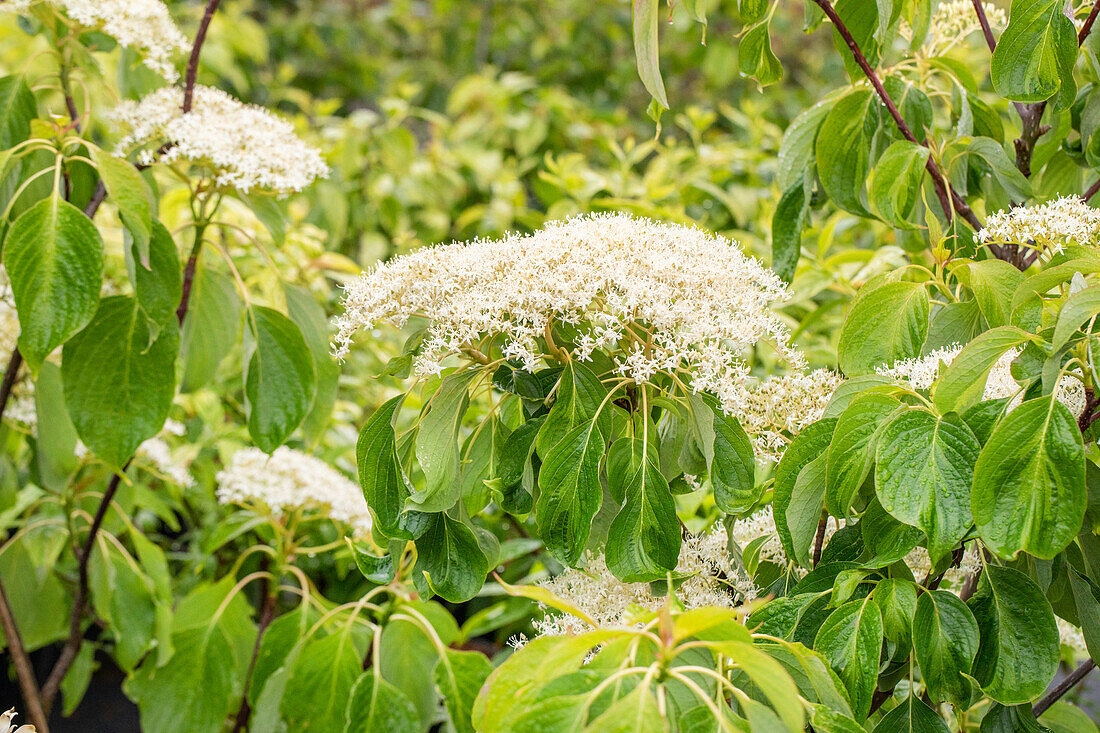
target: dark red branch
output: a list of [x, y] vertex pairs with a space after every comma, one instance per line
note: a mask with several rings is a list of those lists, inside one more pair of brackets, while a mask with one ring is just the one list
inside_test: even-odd
[[220, 4], [220, 0], [208, 0], [194, 42], [188, 63], [185, 78], [184, 97], [182, 109], [184, 113], [190, 112], [192, 108], [194, 89], [196, 85], [199, 61], [202, 47], [205, 41], [208, 30], [214, 14]]
[[1097, 666], [1095, 660], [1089, 659], [1078, 667], [1038, 702], [1033, 707], [1033, 712], [1036, 718], [1042, 714], [1069, 691], [1078, 684]]
[[996, 42], [981, 0], [971, 0], [974, 8], [985, 39], [990, 52], [994, 51], [996, 46]]
[[[897, 108], [849, 30], [836, 12], [829, 0], [813, 0], [822, 10], [832, 23], [852, 53], [856, 62], [889, 112], [901, 134], [910, 142], [921, 144], [916, 138]], [[981, 224], [970, 208], [950, 187], [934, 159], [930, 155], [925, 166], [931, 176], [946, 217], [951, 220], [952, 210], [965, 219], [971, 227], [977, 230], [981, 229]]]
[[1078, 45], [1082, 45], [1090, 33], [1093, 26], [1100, 11], [1100, 0], [1096, 1], [1093, 6], [1081, 29], [1078, 34]]
[[89, 563], [96, 539], [111, 504], [121, 482], [122, 474], [129, 466], [128, 460], [121, 472], [113, 475], [101, 500], [89, 529], [87, 536], [78, 556], [78, 582], [74, 606], [70, 619], [69, 635], [56, 663], [42, 688], [41, 698], [43, 709], [49, 711], [65, 676], [71, 668], [83, 642], [83, 618], [88, 606], [89, 594]]

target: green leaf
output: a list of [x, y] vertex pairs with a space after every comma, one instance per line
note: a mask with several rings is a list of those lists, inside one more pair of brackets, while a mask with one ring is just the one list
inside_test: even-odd
[[1055, 352], [1061, 350], [1083, 323], [1090, 320], [1100, 313], [1100, 286], [1091, 286], [1070, 295], [1060, 309], [1053, 337], [1051, 341]]
[[1081, 528], [1087, 503], [1084, 450], [1081, 435], [1073, 415], [1051, 395], [1027, 401], [1009, 413], [996, 427], [982, 450], [975, 469], [972, 496], [973, 515], [979, 533], [990, 549], [1002, 557], [1013, 557], [1022, 550], [1041, 558], [1053, 558], [1071, 542]]
[[873, 733], [894, 733], [898, 731], [906, 731], [910, 733], [949, 733], [949, 729], [937, 713], [922, 701], [911, 695], [902, 703], [885, 715], [873, 729]]
[[397, 618], [382, 627], [376, 671], [380, 678], [402, 692], [413, 704], [419, 718], [418, 731], [428, 731], [439, 708], [439, 700], [434, 678], [434, 669], [439, 659], [436, 648], [420, 627], [411, 621]]
[[1051, 733], [1037, 722], [1031, 704], [1006, 706], [994, 702], [982, 719], [979, 733]]
[[876, 367], [919, 355], [928, 331], [929, 317], [929, 296], [923, 284], [909, 282], [886, 283], [868, 292], [861, 292], [851, 306], [841, 330], [838, 351], [841, 370], [849, 376], [872, 373]]
[[838, 517], [846, 517], [874, 463], [875, 450], [880, 430], [890, 416], [901, 407], [901, 403], [890, 395], [870, 393], [861, 395], [852, 401], [839, 417], [829, 447], [826, 468], [826, 488], [825, 505], [831, 515]]
[[178, 333], [174, 328], [163, 329], [155, 339], [151, 338], [149, 323], [132, 297], [114, 296], [103, 300], [91, 323], [64, 346], [61, 372], [66, 404], [78, 434], [91, 451], [113, 468], [120, 470], [143, 441], [154, 436], [161, 430], [172, 403], [175, 389], [175, 362], [178, 352]]
[[[879, 26], [878, 3], [864, 0], [838, 0], [834, 6], [836, 12], [873, 68], [877, 65], [881, 57], [881, 49], [876, 39], [876, 34]], [[863, 74], [846, 42], [834, 27], [834, 45], [842, 57], [847, 71], [853, 81], [863, 80]]]
[[413, 574], [425, 576], [432, 591], [446, 600], [455, 603], [466, 602], [480, 591], [490, 567], [473, 531], [462, 522], [442, 513], [432, 515], [427, 530], [416, 540], [417, 560]]
[[315, 295], [306, 288], [284, 284], [288, 317], [297, 324], [312, 354], [317, 384], [317, 393], [309, 413], [302, 423], [302, 431], [309, 442], [316, 443], [329, 423], [337, 393], [340, 368], [330, 352], [328, 316]]
[[19, 349], [33, 370], [37, 370], [46, 357], [89, 323], [95, 313], [101, 289], [103, 266], [103, 244], [97, 229], [81, 211], [64, 200], [55, 192], [53, 196], [39, 202], [20, 216], [11, 227], [4, 242], [3, 260], [9, 276], [20, 323]]
[[970, 489], [981, 446], [963, 420], [953, 412], [941, 418], [921, 408], [912, 408], [895, 417], [884, 429], [877, 446], [875, 478], [876, 492], [885, 510], [904, 523], [921, 528], [928, 536], [928, 550], [933, 563], [956, 548], [971, 526]]
[[377, 676], [373, 670], [368, 670], [361, 675], [352, 689], [346, 712], [347, 724], [343, 733], [374, 733], [378, 731], [385, 731], [395, 733], [419, 733], [420, 725], [417, 710], [409, 698], [399, 689], [385, 680]]
[[994, 177], [1001, 185], [1012, 200], [1025, 200], [1033, 196], [1032, 186], [1028, 179], [1023, 175], [1006, 153], [1000, 143], [988, 137], [976, 137], [970, 143], [967, 149], [969, 153], [979, 156], [989, 165]]
[[539, 432], [536, 445], [539, 456], [545, 461], [550, 453], [570, 430], [593, 419], [599, 412], [598, 432], [607, 434], [610, 423], [609, 414], [599, 411], [607, 392], [597, 376], [586, 366], [573, 360], [565, 367], [561, 374], [556, 399]]
[[0, 76], [0, 150], [6, 150], [29, 138], [31, 121], [37, 117], [37, 104], [33, 93], [22, 76]]
[[151, 581], [143, 574], [130, 557], [123, 555], [116, 547], [104, 542], [92, 553], [89, 568], [91, 599], [96, 615], [107, 623], [108, 633], [115, 641], [114, 657], [122, 670], [133, 670], [153, 641], [156, 618], [156, 602]]
[[181, 391], [187, 393], [196, 391], [207, 384], [215, 377], [218, 367], [237, 342], [240, 334], [242, 306], [232, 279], [214, 270], [199, 265], [195, 275], [188, 308], [181, 332], [181, 351], [183, 366]]
[[447, 649], [435, 669], [435, 681], [443, 697], [444, 702], [454, 733], [475, 733], [471, 718], [474, 701], [492, 669], [488, 659], [479, 652]]
[[793, 279], [801, 253], [801, 237], [809, 211], [809, 201], [805, 184], [800, 180], [785, 191], [778, 204], [772, 220], [772, 268], [780, 278], [789, 283]]
[[347, 538], [348, 543], [357, 567], [364, 577], [371, 582], [381, 585], [388, 584], [394, 580], [396, 570], [392, 554], [387, 554], [380, 557], [374, 555], [364, 548], [362, 544]]
[[742, 34], [738, 48], [739, 70], [743, 75], [755, 78], [761, 86], [766, 86], [779, 81], [783, 76], [783, 67], [771, 48], [769, 29], [770, 23], [766, 21], [756, 24]]
[[875, 95], [870, 89], [856, 89], [838, 100], [823, 121], [816, 137], [815, 152], [819, 175], [824, 190], [839, 208], [859, 216], [870, 216], [866, 206], [865, 184], [870, 165], [871, 141], [879, 125], [878, 103]]
[[176, 312], [181, 298], [180, 262], [176, 245], [167, 229], [158, 220], [153, 220], [150, 238], [146, 246], [145, 266], [137, 266], [134, 261], [134, 251], [137, 242], [131, 244], [126, 260], [127, 268], [139, 306], [153, 325], [151, 336], [155, 338], [162, 328], [178, 329], [178, 324]]
[[338, 632], [305, 644], [291, 665], [281, 705], [281, 710], [289, 730], [342, 731], [345, 726], [348, 703], [353, 688], [362, 671], [362, 658], [356, 650], [350, 622]]
[[820, 628], [814, 642], [814, 649], [824, 655], [843, 681], [851, 697], [853, 709], [858, 719], [866, 717], [876, 685], [883, 634], [882, 620], [879, 608], [872, 598], [868, 597], [845, 604], [833, 611]]
[[996, 91], [1009, 100], [1023, 102], [1037, 102], [1049, 99], [1061, 91], [1071, 102], [1076, 89], [1072, 74], [1077, 55], [1077, 35], [1072, 21], [1063, 14], [1063, 0], [1013, 0], [1009, 16], [1009, 24], [999, 39], [991, 61], [991, 78]]
[[266, 453], [270, 453], [285, 442], [306, 416], [312, 404], [316, 390], [316, 377], [311, 353], [297, 325], [286, 316], [270, 307], [253, 306], [249, 320], [255, 341], [254, 349], [246, 364], [245, 391], [248, 413], [248, 429], [253, 442]]
[[913, 621], [918, 602], [918, 590], [916, 584], [908, 580], [900, 578], [884, 578], [876, 584], [872, 595], [882, 614], [884, 634], [887, 639], [903, 644], [907, 644], [911, 641]]
[[1010, 323], [1012, 315], [1011, 303], [1012, 295], [1026, 277], [1014, 266], [1001, 260], [992, 259], [969, 264], [966, 269], [969, 280], [967, 284], [973, 290], [977, 304], [990, 327], [1001, 327], [1015, 324]]
[[123, 686], [126, 694], [137, 703], [141, 714], [141, 730], [151, 733], [177, 733], [184, 730], [196, 733], [220, 733], [228, 715], [239, 707], [242, 686], [241, 653], [250, 654], [256, 633], [247, 616], [248, 607], [238, 595], [228, 602], [227, 593], [233, 588], [232, 577], [214, 585], [202, 585], [180, 602], [173, 620], [172, 643], [175, 652], [165, 663], [159, 664], [156, 655], [149, 655]]
[[669, 106], [659, 66], [658, 32], [659, 8], [659, 0], [633, 0], [633, 39], [639, 75], [646, 89], [657, 103], [666, 110]]
[[135, 167], [128, 162], [112, 155], [93, 145], [88, 145], [92, 160], [112, 200], [117, 207], [120, 218], [133, 240], [141, 265], [148, 270], [150, 266], [150, 241], [153, 231], [152, 209], [150, 203], [151, 193], [147, 184]]
[[[735, 417], [723, 414], [716, 405], [708, 401], [711, 409], [713, 436], [712, 450], [703, 449], [707, 457], [716, 505], [725, 513], [736, 513], [746, 511], [758, 501], [759, 496], [755, 486], [755, 458], [751, 441]], [[701, 419], [704, 413], [699, 409], [695, 419]]]
[[869, 200], [871, 208], [879, 218], [895, 227], [906, 229], [917, 228], [909, 219], [918, 200], [925, 167], [931, 151], [917, 143], [901, 140], [891, 144], [878, 160], [870, 174], [869, 185]]
[[[807, 522], [801, 519], [811, 519], [815, 529], [822, 508], [823, 496], [819, 501], [815, 512], [813, 508], [812, 496], [807, 497], [804, 492], [800, 492], [799, 501], [795, 502], [794, 497], [800, 476], [813, 461], [825, 456], [837, 421], [832, 418], [813, 423], [794, 437], [776, 468], [773, 500], [776, 528], [788, 557], [794, 558], [804, 554], [812, 535], [807, 539], [803, 533], [796, 538], [792, 533], [791, 525], [804, 526]], [[803, 488], [815, 488], [803, 481]], [[824, 480], [819, 488], [824, 492]], [[816, 470], [811, 472], [815, 478], [818, 474]]]
[[961, 708], [966, 708], [970, 703], [971, 685], [968, 679], [978, 648], [979, 640], [978, 626], [969, 608], [955, 594], [940, 590], [929, 590], [919, 597], [913, 623], [913, 636], [914, 650], [924, 683], [932, 700], [938, 702], [950, 701]]
[[551, 554], [567, 565], [574, 566], [585, 549], [593, 520], [602, 503], [602, 488], [599, 475], [599, 465], [604, 452], [604, 441], [594, 419], [572, 428], [546, 457], [538, 478], [540, 492], [535, 509], [540, 534]]
[[973, 676], [988, 696], [1006, 705], [1020, 704], [1032, 701], [1044, 692], [1057, 671], [1059, 638], [1053, 612], [1041, 589], [1027, 576], [1014, 569], [987, 564], [982, 575], [977, 592], [967, 603], [978, 624], [980, 639], [977, 655], [973, 667]]
[[766, 16], [768, 8], [768, 0], [738, 0], [738, 7], [742, 22], [747, 25], [758, 22]]
[[932, 390], [933, 403], [941, 413], [964, 411], [981, 400], [989, 373], [996, 362], [1009, 350], [1018, 346], [1031, 338], [1027, 333], [1017, 328], [1005, 326], [992, 329], [982, 334], [965, 346], [959, 354], [939, 376]]
[[1049, 729], [1053, 733], [1097, 733], [1097, 726], [1085, 711], [1061, 699], [1057, 702], [1038, 718], [1038, 722]]
[[459, 499], [462, 488], [458, 480], [460, 464], [460, 442], [459, 431], [469, 403], [468, 391], [471, 383], [479, 374], [474, 370], [465, 370], [446, 375], [431, 400], [416, 436], [416, 457], [426, 479], [426, 485], [423, 491], [414, 491], [409, 500], [410, 508], [426, 512], [435, 512], [450, 509]]
[[612, 704], [600, 715], [583, 728], [584, 733], [664, 733], [669, 730], [668, 723], [663, 715], [648, 684], [640, 684]]
[[924, 532], [916, 527], [901, 523], [883, 509], [876, 497], [871, 501], [859, 522], [860, 533], [866, 549], [872, 557], [862, 563], [863, 567], [878, 568], [889, 566], [901, 560], [924, 539]]
[[357, 444], [357, 460], [359, 481], [366, 501], [371, 510], [377, 529], [388, 536], [402, 536], [400, 521], [407, 497], [412, 493], [412, 487], [397, 456], [395, 430], [393, 424], [397, 412], [406, 397], [402, 394], [391, 399], [373, 413], [361, 431]]
[[647, 458], [628, 481], [625, 493], [625, 504], [610, 525], [605, 550], [608, 568], [621, 580], [628, 583], [652, 581], [662, 579], [677, 566], [681, 544], [681, 534], [674, 500], [668, 484], [651, 458]]
[[72, 474], [79, 466], [80, 462], [75, 453], [78, 436], [65, 406], [60, 367], [50, 362], [45, 362], [39, 372], [35, 385], [35, 399], [37, 423], [37, 438], [35, 455], [40, 479], [43, 486], [59, 492], [63, 490]]
[[779, 168], [777, 174], [777, 181], [781, 191], [788, 192], [796, 185], [802, 186], [808, 170], [814, 165], [816, 141], [820, 127], [835, 103], [835, 99], [826, 99], [803, 111], [789, 125], [781, 141], [778, 157]]

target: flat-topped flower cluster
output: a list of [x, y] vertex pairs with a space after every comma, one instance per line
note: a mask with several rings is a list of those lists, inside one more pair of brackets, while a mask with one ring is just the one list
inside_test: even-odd
[[[664, 595], [655, 595], [649, 583], [626, 583], [613, 576], [602, 555], [589, 555], [587, 565], [582, 569], [568, 568], [558, 575], [537, 584], [585, 614], [603, 629], [635, 625], [640, 615], [658, 610], [670, 600]], [[725, 530], [720, 526], [702, 534], [685, 538], [673, 576], [683, 578], [675, 590], [676, 601], [686, 610], [710, 607], [735, 608], [742, 600], [754, 598], [756, 590], [749, 579], [733, 564], [728, 550]], [[552, 612], [534, 624], [540, 635], [567, 635], [591, 631], [589, 624], [581, 619], [564, 613]]]
[[[742, 352], [760, 342], [769, 342], [790, 365], [801, 367], [803, 356], [790, 345], [787, 327], [769, 307], [789, 296], [786, 287], [778, 277], [730, 241], [695, 228], [661, 223], [620, 214], [597, 214], [550, 224], [537, 233], [426, 248], [379, 265], [349, 286], [333, 350], [339, 358], [347, 354], [355, 332], [387, 320], [400, 328], [414, 317], [428, 318], [429, 326], [414, 368], [418, 376], [440, 373], [449, 357], [492, 345], [494, 355], [519, 361], [532, 372], [544, 362], [560, 359], [546, 350], [564, 349], [572, 359], [588, 361], [597, 350], [609, 354], [621, 375], [643, 384], [660, 372], [682, 374], [696, 391], [708, 391], [724, 401], [749, 374]], [[555, 324], [571, 326], [577, 332], [571, 343], [556, 347], [545, 340]]]
[[1100, 210], [1089, 205], [1079, 196], [1069, 195], [1038, 205], [1015, 207], [1007, 211], [996, 212], [987, 217], [985, 227], [975, 235], [975, 241], [981, 243], [1015, 243], [1033, 246], [1038, 249], [1060, 252], [1065, 245], [1095, 246], [1100, 245]]
[[[914, 389], [923, 391], [931, 387], [942, 370], [951, 364], [964, 349], [961, 345], [955, 344], [929, 353], [925, 356], [902, 360], [876, 369], [877, 373]], [[988, 375], [983, 392], [983, 400], [1011, 398], [1007, 409], [1011, 410], [1022, 402], [1024, 389], [1014, 378], [1011, 371], [1012, 362], [1020, 355], [1020, 349], [1010, 349], [995, 362]], [[1074, 416], [1079, 416], [1085, 407], [1086, 396], [1083, 383], [1074, 374], [1065, 374], [1060, 378], [1055, 391], [1056, 399], [1068, 408]]]
[[[49, 4], [63, 10], [71, 21], [84, 28], [99, 30], [115, 39], [121, 46], [134, 49], [142, 55], [146, 65], [172, 83], [180, 77], [174, 60], [189, 48], [189, 41], [175, 24], [167, 7], [159, 0], [44, 0]], [[0, 11], [26, 13], [34, 3], [34, 0], [8, 0], [0, 3]]]
[[134, 148], [143, 148], [138, 158], [142, 163], [186, 161], [212, 170], [216, 185], [245, 193], [260, 189], [284, 195], [303, 190], [317, 178], [326, 176], [329, 170], [319, 151], [299, 138], [290, 122], [259, 106], [243, 103], [219, 89], [199, 85], [194, 91], [192, 110], [186, 113], [182, 112], [183, 90], [173, 87], [162, 88], [137, 101], [124, 101], [112, 112], [112, 118], [125, 134], [118, 144], [118, 152], [125, 153]]
[[359, 486], [328, 464], [308, 454], [283, 446], [269, 456], [256, 448], [244, 448], [234, 454], [228, 466], [217, 474], [217, 498], [221, 503], [265, 507], [277, 517], [299, 510], [320, 512], [333, 520], [349, 525], [357, 536], [368, 536], [371, 530], [372, 518]]
[[[982, 29], [973, 4], [972, 0], [945, 0], [937, 5], [930, 18], [927, 35], [921, 49], [925, 55], [931, 57], [940, 56], [966, 39], [971, 34]], [[992, 29], [997, 30], [1007, 26], [1007, 16], [1004, 10], [989, 2], [982, 2], [983, 11]]]

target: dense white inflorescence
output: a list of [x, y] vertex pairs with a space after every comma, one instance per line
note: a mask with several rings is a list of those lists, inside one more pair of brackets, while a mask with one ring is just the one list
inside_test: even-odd
[[[134, 49], [142, 54], [145, 65], [172, 83], [180, 77], [174, 63], [175, 59], [189, 48], [189, 41], [175, 24], [166, 5], [159, 0], [46, 0], [51, 4], [64, 10], [69, 19], [82, 27], [99, 30], [115, 39], [121, 46]], [[0, 3], [0, 11], [25, 13], [35, 0], [8, 0]]]
[[[938, 4], [931, 16], [927, 33], [921, 49], [924, 55], [930, 57], [941, 56], [972, 34], [981, 30], [981, 26], [973, 5], [972, 0], [945, 0]], [[1007, 26], [1007, 16], [1004, 10], [989, 2], [983, 2], [982, 7], [992, 30], [997, 30]], [[908, 38], [911, 34], [906, 23], [904, 30]]]
[[329, 170], [319, 151], [300, 139], [289, 122], [261, 107], [243, 103], [221, 90], [198, 85], [194, 92], [192, 110], [185, 114], [182, 110], [183, 90], [173, 87], [162, 88], [137, 101], [124, 101], [112, 112], [112, 118], [126, 133], [117, 146], [120, 153], [135, 147], [144, 147], [139, 156], [142, 163], [186, 161], [212, 169], [216, 185], [244, 192], [261, 189], [284, 195], [302, 190], [317, 178], [326, 176]]
[[1032, 244], [1043, 250], [1061, 252], [1064, 245], [1100, 246], [1100, 209], [1089, 206], [1080, 196], [1069, 195], [1039, 205], [1015, 207], [1008, 211], [996, 212], [987, 217], [985, 227], [975, 235], [975, 241], [982, 243], [1009, 243]]
[[741, 352], [759, 342], [770, 342], [791, 365], [802, 366], [802, 355], [789, 345], [788, 329], [769, 307], [789, 295], [780, 279], [730, 241], [695, 228], [661, 223], [620, 214], [597, 214], [550, 224], [535, 234], [430, 247], [381, 264], [349, 286], [334, 346], [335, 356], [346, 356], [355, 332], [386, 320], [400, 327], [416, 315], [431, 321], [414, 367], [418, 376], [440, 373], [447, 359], [496, 336], [504, 357], [517, 360], [533, 371], [545, 357], [539, 344], [553, 322], [572, 325], [579, 334], [568, 356], [585, 362], [597, 349], [612, 354], [620, 374], [638, 382], [646, 382], [659, 372], [682, 372], [695, 390], [710, 392], [724, 401], [748, 376]]
[[[927, 390], [933, 385], [941, 370], [950, 365], [964, 348], [958, 344], [933, 351], [925, 356], [903, 360], [876, 368], [877, 373], [917, 390]], [[1011, 364], [1020, 354], [1019, 349], [1010, 349], [991, 368], [983, 393], [983, 400], [1012, 398], [1007, 408], [1008, 412], [1020, 404], [1023, 398], [1023, 387], [1012, 377]], [[1058, 400], [1076, 417], [1084, 410], [1086, 399], [1084, 384], [1073, 374], [1066, 374], [1059, 380], [1055, 394]]]
[[[590, 555], [584, 569], [567, 568], [564, 572], [538, 584], [587, 615], [602, 628], [609, 628], [635, 625], [635, 614], [660, 610], [669, 600], [665, 597], [652, 595], [649, 583], [623, 583], [610, 572], [602, 555]], [[735, 608], [741, 599], [755, 597], [755, 588], [733, 565], [727, 550], [726, 532], [718, 526], [709, 532], [684, 539], [675, 575], [689, 575], [675, 590], [676, 599], [687, 610], [709, 607]], [[562, 635], [583, 633], [592, 629], [580, 618], [555, 611], [535, 623], [536, 630], [542, 635]]]
[[253, 505], [259, 504], [278, 516], [297, 510], [318, 510], [334, 520], [347, 524], [360, 536], [370, 535], [372, 521], [368, 507], [357, 484], [323, 461], [299, 451], [283, 446], [269, 456], [256, 448], [241, 449], [234, 454], [229, 465], [217, 474], [218, 487], [216, 493], [219, 501], [226, 504]]
[[820, 419], [834, 392], [844, 380], [840, 375], [828, 369], [819, 369], [811, 372], [800, 372], [732, 385], [727, 391], [723, 406], [726, 412], [736, 417], [751, 439], [759, 462], [779, 461], [793, 435]]
[[[981, 552], [980, 543], [973, 541], [965, 551], [957, 567], [951, 567], [944, 571], [943, 584], [948, 586], [959, 587], [971, 576], [981, 569]], [[903, 559], [918, 582], [924, 581], [928, 576], [932, 568], [931, 560], [926, 548], [922, 547], [916, 547]]]

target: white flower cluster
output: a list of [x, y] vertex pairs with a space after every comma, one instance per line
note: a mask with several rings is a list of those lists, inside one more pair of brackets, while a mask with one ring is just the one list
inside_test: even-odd
[[[170, 82], [175, 82], [180, 76], [174, 65], [175, 58], [189, 48], [189, 41], [175, 24], [166, 5], [160, 0], [47, 0], [50, 4], [62, 9], [73, 22], [86, 28], [99, 30], [115, 39], [121, 46], [134, 49], [143, 55], [146, 65]], [[9, 0], [0, 4], [0, 10], [21, 13], [27, 12], [34, 0]]]
[[[930, 388], [943, 368], [950, 365], [962, 350], [963, 346], [957, 344], [931, 352], [925, 356], [903, 360], [876, 368], [876, 373], [917, 390], [926, 390]], [[1010, 349], [991, 368], [983, 393], [983, 400], [1012, 398], [1007, 409], [1011, 411], [1023, 401], [1023, 388], [1012, 376], [1011, 365], [1020, 353], [1019, 349]], [[1066, 374], [1060, 379], [1055, 392], [1057, 400], [1067, 407], [1074, 416], [1079, 416], [1085, 407], [1086, 397], [1083, 383], [1073, 374]]]
[[819, 369], [811, 372], [796, 372], [788, 375], [737, 384], [728, 389], [723, 407], [728, 414], [734, 415], [751, 438], [758, 462], [779, 461], [793, 435], [820, 419], [834, 392], [844, 379], [839, 374], [827, 369]]
[[[958, 566], [949, 568], [945, 571], [942, 583], [959, 589], [967, 578], [981, 569], [981, 550], [978, 542], [972, 542], [965, 551]], [[931, 570], [931, 560], [926, 548], [922, 547], [916, 547], [903, 559], [918, 582], [923, 581], [928, 575]]]
[[[162, 437], [154, 437], [143, 442], [136, 451], [136, 455], [151, 465], [162, 476], [178, 486], [186, 488], [193, 486], [195, 482], [187, 464], [182, 462], [175, 457], [169, 443]], [[161, 432], [162, 435], [167, 434], [182, 437], [185, 433], [185, 426], [173, 420], [167, 420]]]
[[1075, 659], [1087, 659], [1090, 655], [1081, 629], [1075, 626], [1061, 618], [1056, 616], [1055, 618], [1059, 633], [1060, 643], [1070, 649]]
[[256, 448], [244, 448], [234, 454], [228, 467], [217, 474], [217, 498], [224, 504], [252, 505], [259, 504], [278, 516], [296, 510], [318, 510], [334, 520], [349, 525], [357, 535], [366, 536], [371, 532], [372, 518], [359, 486], [328, 464], [308, 454], [283, 446], [269, 456]]
[[578, 334], [569, 356], [584, 362], [598, 349], [612, 354], [620, 374], [643, 383], [661, 371], [689, 370], [692, 388], [726, 398], [748, 375], [741, 352], [761, 341], [770, 341], [785, 360], [800, 367], [803, 356], [788, 344], [788, 329], [769, 307], [789, 295], [781, 280], [730, 241], [690, 227], [671, 225], [621, 214], [596, 214], [553, 223], [534, 234], [429, 247], [381, 264], [349, 286], [334, 345], [335, 356], [346, 356], [355, 332], [386, 320], [401, 328], [414, 315], [431, 321], [414, 369], [418, 375], [439, 374], [446, 359], [496, 336], [504, 358], [519, 360], [530, 371], [545, 357], [539, 344], [555, 321], [576, 327]]
[[[749, 544], [762, 539], [756, 552], [759, 560], [785, 565], [789, 562], [776, 527], [773, 508], [770, 503], [748, 517], [735, 520], [730, 535], [743, 553]], [[829, 517], [823, 539], [823, 547], [826, 547], [837, 531], [846, 526], [846, 520]], [[795, 571], [802, 576], [806, 571], [800, 568]]]
[[[971, 0], [945, 0], [939, 3], [932, 14], [927, 35], [922, 47], [923, 54], [929, 57], [941, 56], [956, 45], [966, 39], [971, 34], [982, 29]], [[982, 6], [991, 28], [995, 30], [1007, 26], [1007, 17], [1004, 10], [989, 2], [983, 2]]]
[[142, 163], [187, 161], [213, 170], [216, 185], [247, 193], [257, 188], [284, 195], [302, 190], [317, 178], [326, 176], [329, 170], [319, 151], [300, 139], [289, 122], [261, 107], [243, 103], [219, 89], [199, 85], [194, 91], [192, 110], [186, 114], [182, 112], [183, 91], [175, 87], [162, 88], [137, 101], [124, 101], [112, 112], [112, 118], [126, 133], [118, 145], [118, 152], [123, 153], [134, 147], [145, 147], [139, 156]]
[[[609, 628], [635, 625], [637, 616], [658, 610], [668, 602], [668, 598], [652, 595], [649, 583], [623, 583], [610, 572], [602, 555], [590, 555], [585, 569], [567, 568], [563, 573], [537, 584], [583, 612], [602, 628]], [[688, 576], [675, 590], [676, 598], [685, 610], [709, 607], [735, 608], [739, 598], [755, 598], [755, 588], [731, 563], [724, 529], [720, 526], [706, 533], [686, 538], [683, 543], [674, 576]], [[554, 611], [534, 624], [540, 635], [572, 635], [592, 630], [588, 624], [579, 618]]]
[[33, 725], [22, 725], [15, 728], [14, 719], [17, 715], [15, 708], [13, 707], [0, 715], [0, 733], [35, 733], [36, 729]]
[[1006, 243], [1033, 244], [1040, 249], [1061, 252], [1064, 245], [1100, 246], [1100, 209], [1089, 206], [1080, 196], [1069, 195], [1039, 205], [1015, 207], [1008, 211], [995, 212], [987, 218], [985, 227], [975, 235], [975, 241], [981, 243]]

